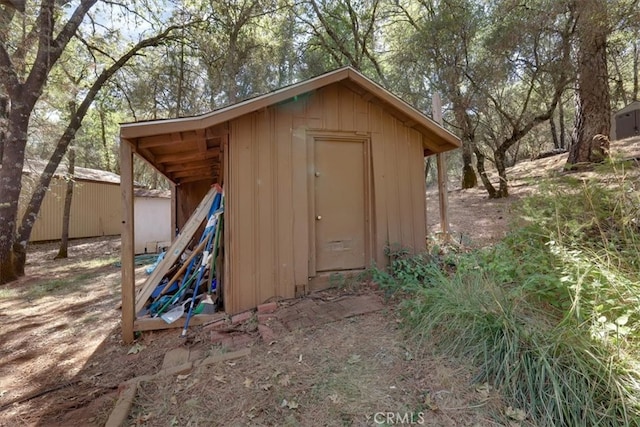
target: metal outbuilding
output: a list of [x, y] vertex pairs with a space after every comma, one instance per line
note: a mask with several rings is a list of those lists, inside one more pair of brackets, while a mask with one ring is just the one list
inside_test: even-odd
[[635, 101], [615, 113], [612, 118], [610, 140], [619, 140], [640, 135], [640, 101]]
[[[119, 188], [120, 178], [117, 174], [105, 171], [80, 167], [76, 167], [74, 175], [75, 183], [70, 215], [69, 232], [69, 238], [79, 238], [116, 235], [121, 232], [121, 211], [118, 207], [121, 193]], [[61, 239], [63, 211], [66, 190], [67, 174], [66, 165], [60, 165], [49, 186], [31, 233], [30, 242], [57, 240]], [[46, 161], [30, 159], [26, 161], [23, 170], [22, 182], [26, 194], [30, 195], [46, 165]], [[23, 215], [28, 199], [20, 199], [19, 210], [19, 218]]]
[[[120, 176], [109, 171], [80, 167], [74, 169], [74, 189], [70, 212], [69, 237], [73, 239], [118, 235], [122, 230]], [[151, 190], [135, 186], [135, 200], [136, 230], [135, 253], [153, 253], [166, 246], [172, 235], [171, 190]], [[67, 166], [61, 163], [52, 179], [33, 227], [30, 242], [54, 241], [61, 239], [64, 206], [68, 176]], [[43, 160], [27, 159], [23, 168], [22, 184], [26, 195], [30, 197], [47, 163]], [[28, 200], [26, 196], [20, 199], [19, 216], [23, 216]]]
[[175, 184], [175, 208], [178, 229], [182, 227], [214, 182], [222, 185], [225, 193], [222, 293], [225, 311], [230, 314], [241, 312], [274, 298], [289, 298], [328, 286], [330, 274], [360, 272], [373, 264], [383, 267], [390, 262], [384, 248], [394, 244], [416, 252], [426, 248], [424, 157], [460, 147], [458, 138], [414, 108], [353, 69], [346, 67], [201, 116], [121, 124], [121, 164], [123, 215], [122, 283], [123, 297], [123, 331], [125, 340], [133, 339], [133, 331], [163, 327], [159, 322], [149, 326], [134, 317], [135, 295], [133, 254], [134, 226], [132, 210], [133, 184], [132, 159], [134, 154], [140, 156]]

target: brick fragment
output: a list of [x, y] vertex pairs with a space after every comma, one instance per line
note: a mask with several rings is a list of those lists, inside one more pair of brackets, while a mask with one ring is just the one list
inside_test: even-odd
[[232, 324], [236, 324], [244, 322], [248, 320], [252, 317], [253, 313], [252, 311], [246, 311], [232, 316]]
[[271, 313], [261, 314], [263, 313], [258, 313], [257, 315], [258, 323], [262, 324], [267, 322], [272, 319], [276, 318], [275, 314]]
[[228, 326], [227, 322], [224, 318], [211, 324], [210, 324], [203, 327], [204, 330], [214, 330], [221, 329]]
[[259, 314], [266, 314], [275, 312], [277, 310], [278, 306], [277, 302], [272, 302], [268, 303], [262, 304], [257, 307], [257, 310]]
[[216, 331], [212, 331], [211, 334], [211, 343], [214, 344], [222, 343], [228, 336], [228, 334], [223, 333]]
[[269, 327], [265, 325], [259, 324], [258, 327], [259, 332], [263, 341], [263, 342], [268, 344], [275, 340], [275, 334], [273, 330]]

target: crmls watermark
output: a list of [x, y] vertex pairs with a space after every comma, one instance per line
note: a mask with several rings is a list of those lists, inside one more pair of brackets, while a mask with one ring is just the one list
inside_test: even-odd
[[424, 425], [425, 421], [424, 412], [377, 412], [372, 415], [367, 415], [367, 421], [373, 420], [376, 425]]

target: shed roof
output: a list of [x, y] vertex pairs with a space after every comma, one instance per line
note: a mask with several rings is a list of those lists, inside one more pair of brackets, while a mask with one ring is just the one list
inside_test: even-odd
[[[78, 181], [88, 181], [112, 184], [120, 184], [120, 175], [108, 171], [79, 167], [74, 167], [74, 179]], [[28, 174], [33, 173], [38, 174], [42, 174], [48, 162], [44, 160], [34, 159], [26, 159], [23, 166], [23, 172]], [[61, 177], [68, 174], [68, 165], [61, 163], [57, 168], [54, 176]]]
[[[79, 181], [92, 182], [116, 185], [120, 185], [120, 176], [112, 172], [102, 170], [80, 167], [75, 166], [74, 169], [74, 180]], [[134, 192], [136, 197], [157, 198], [171, 198], [171, 190], [147, 189], [140, 183], [134, 182]], [[23, 167], [23, 174], [34, 174], [38, 175], [42, 174], [48, 162], [44, 160], [36, 159], [25, 159]], [[68, 165], [61, 163], [56, 170], [54, 177], [60, 178], [68, 175]]]
[[426, 155], [448, 151], [460, 147], [459, 138], [401, 99], [350, 67], [345, 67], [244, 101], [197, 116], [126, 123], [121, 124], [120, 137], [131, 144], [135, 151], [163, 174], [176, 183], [186, 182], [210, 177], [215, 178], [219, 170], [221, 140], [227, 133], [225, 124], [230, 120], [291, 99], [335, 83], [341, 84], [370, 100], [379, 104], [406, 125], [419, 131], [423, 136], [423, 144]]
[[615, 116], [622, 114], [635, 110], [640, 109], [640, 101], [634, 101], [614, 113]]

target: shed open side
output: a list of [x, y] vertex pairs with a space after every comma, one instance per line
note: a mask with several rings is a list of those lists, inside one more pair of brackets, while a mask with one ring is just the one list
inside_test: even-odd
[[[329, 274], [357, 272], [374, 262], [383, 267], [388, 261], [383, 249], [390, 244], [398, 244], [417, 251], [424, 249], [426, 233], [425, 215], [426, 207], [423, 156], [458, 148], [460, 140], [413, 108], [352, 69], [344, 68], [295, 85], [200, 116], [121, 125], [123, 166], [131, 168], [129, 157], [136, 153], [176, 184], [177, 226], [181, 227], [214, 182], [225, 187], [224, 278], [224, 309], [230, 313], [243, 311], [272, 298], [289, 298], [327, 285]], [[132, 183], [124, 180], [133, 174], [123, 171], [123, 330], [125, 338], [133, 336], [133, 307], [134, 295], [132, 253], [126, 242], [132, 241], [133, 225], [128, 213]]]

